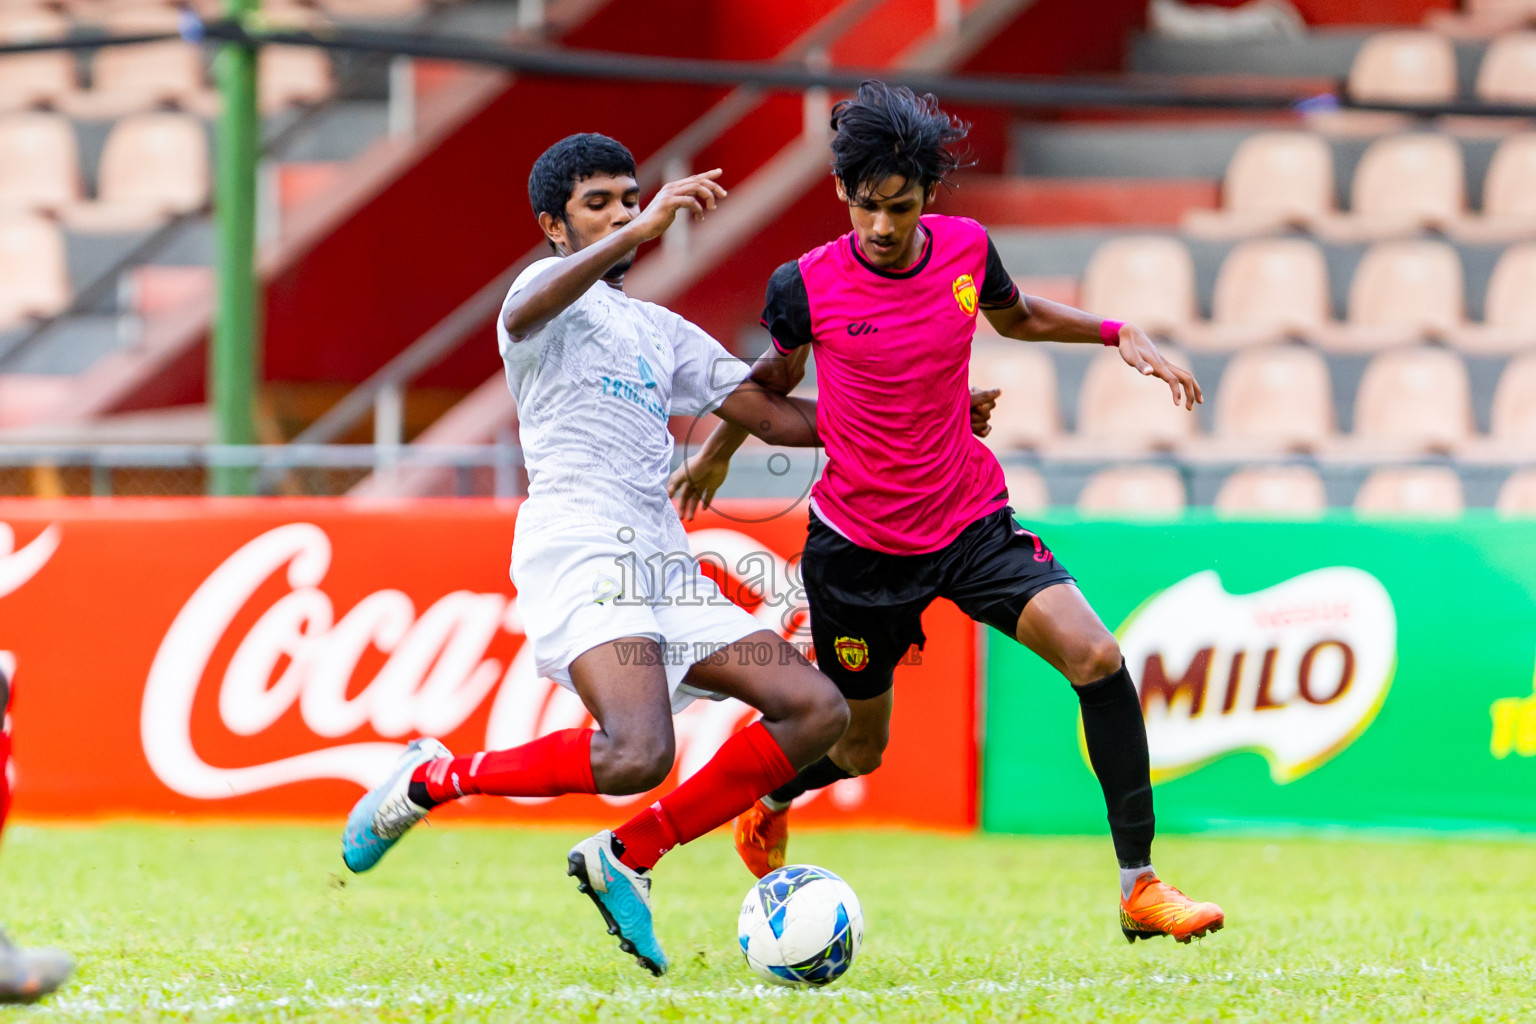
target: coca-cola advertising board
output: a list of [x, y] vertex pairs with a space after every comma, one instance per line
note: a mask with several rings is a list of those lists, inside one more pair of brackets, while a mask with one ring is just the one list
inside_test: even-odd
[[[1168, 831], [1346, 825], [1422, 829], [1536, 830], [1536, 695], [1536, 526], [1471, 513], [1452, 521], [1361, 521], [1346, 515], [1305, 523], [1232, 522], [1192, 516], [1171, 524], [1046, 521], [1039, 528], [1117, 637], [1137, 684], [1148, 733], [1159, 828]], [[1016, 645], [995, 636], [988, 643], [987, 740], [984, 761], [984, 826], [1000, 831], [1101, 832], [1104, 807], [1081, 744], [1076, 701], [1057, 676]]]
[[[227, 499], [120, 499], [65, 501], [0, 500], [0, 667], [16, 677], [17, 813], [44, 816], [135, 814], [340, 816], [415, 735], [436, 735], [457, 751], [507, 748], [553, 730], [592, 723], [577, 697], [536, 674], [508, 570], [518, 505], [482, 499], [363, 504], [342, 500]], [[927, 649], [899, 670], [892, 743], [880, 771], [803, 798], [803, 820], [964, 828], [976, 822], [976, 630], [954, 606], [940, 602], [926, 616]], [[691, 547], [728, 593], [772, 630], [810, 647], [796, 560], [806, 529], [805, 512], [742, 503], [690, 523]], [[655, 798], [635, 797], [472, 798], [454, 813], [523, 820], [611, 821], [620, 810]], [[694, 771], [754, 712], [735, 701], [699, 701], [676, 717], [678, 764], [663, 790]]]

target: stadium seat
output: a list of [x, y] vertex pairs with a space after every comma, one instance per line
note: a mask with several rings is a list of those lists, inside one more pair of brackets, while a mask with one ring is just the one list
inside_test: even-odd
[[56, 211], [80, 201], [80, 178], [78, 148], [74, 129], [66, 118], [52, 113], [19, 113], [0, 118], [0, 214], [19, 211]]
[[1231, 250], [1221, 265], [1214, 289], [1211, 321], [1187, 326], [1179, 335], [1194, 349], [1223, 351], [1284, 337], [1308, 337], [1329, 328], [1332, 320], [1327, 266], [1319, 246], [1302, 238], [1266, 238], [1243, 241]]
[[[57, 103], [74, 94], [78, 90], [77, 67], [74, 56], [68, 52], [53, 51], [0, 57], [0, 113]], [[40, 9], [10, 11], [0, 10], [0, 42], [17, 43], [40, 41], [61, 37], [69, 31], [69, 20], [55, 13]]]
[[1304, 466], [1277, 466], [1242, 469], [1232, 473], [1222, 484], [1213, 503], [1214, 511], [1223, 515], [1270, 516], [1287, 518], [1319, 515], [1327, 509], [1327, 500], [1323, 481], [1314, 469]]
[[1489, 446], [1507, 456], [1528, 458], [1536, 453], [1536, 351], [1511, 360], [1503, 370], [1495, 390], [1492, 404]]
[[1050, 504], [1048, 486], [1043, 476], [1036, 470], [1026, 467], [1016, 467], [1003, 463], [1005, 479], [1009, 493], [1009, 505], [1018, 513], [1042, 512], [1049, 508]]
[[1356, 241], [1408, 236], [1424, 228], [1441, 229], [1465, 219], [1465, 184], [1461, 148], [1453, 138], [1444, 134], [1418, 132], [1393, 135], [1376, 140], [1368, 147], [1354, 174], [1351, 191], [1351, 209], [1347, 215], [1318, 218], [1313, 226], [1318, 235], [1340, 241]]
[[[1197, 422], [1196, 415], [1173, 403], [1169, 386], [1161, 380], [1144, 376], [1125, 364], [1117, 349], [1096, 354], [1085, 373], [1078, 401], [1076, 434], [1058, 447], [1063, 453], [1110, 454], [1177, 449], [1196, 436]], [[1163, 351], [1169, 360], [1188, 365], [1184, 355], [1165, 345]]]
[[1350, 98], [1364, 101], [1401, 104], [1431, 104], [1447, 102], [1457, 97], [1457, 83], [1455, 51], [1449, 40], [1435, 33], [1420, 31], [1390, 31], [1372, 35], [1356, 54], [1348, 76], [1347, 88]]
[[1222, 206], [1221, 210], [1191, 210], [1184, 219], [1183, 228], [1191, 234], [1212, 238], [1233, 238], [1262, 233], [1289, 226], [1302, 226], [1331, 215], [1334, 210], [1334, 174], [1331, 150], [1323, 138], [1315, 133], [1290, 131], [1260, 132], [1243, 140], [1229, 164], [1223, 182]]
[[36, 214], [13, 214], [0, 216], [0, 330], [16, 327], [30, 317], [43, 317], [55, 314], [68, 304], [70, 292], [66, 266], [63, 234], [56, 225]]
[[979, 342], [973, 345], [970, 366], [970, 381], [973, 386], [1002, 389], [990, 422], [991, 432], [984, 442], [998, 452], [1037, 448], [1058, 438], [1061, 431], [1055, 363], [1045, 349], [1019, 342], [1002, 340], [994, 342]]
[[1509, 476], [1501, 487], [1494, 507], [1501, 515], [1527, 517], [1536, 516], [1536, 469], [1517, 470]]
[[1432, 347], [1408, 347], [1385, 352], [1374, 357], [1364, 371], [1356, 398], [1354, 430], [1348, 445], [1375, 454], [1395, 454], [1455, 451], [1471, 441], [1474, 433], [1470, 383], [1464, 362], [1453, 351]]
[[[217, 111], [217, 96], [206, 85], [201, 48], [175, 39], [165, 42], [103, 48], [97, 51], [91, 63], [91, 88], [68, 98], [63, 105], [68, 112], [79, 118], [104, 119], [170, 106], [211, 117]], [[176, 11], [150, 8], [115, 14], [105, 25], [112, 34], [178, 32]]]
[[1114, 239], [1104, 243], [1094, 253], [1085, 271], [1082, 295], [1084, 307], [1099, 315], [1133, 322], [1151, 334], [1175, 334], [1197, 318], [1197, 307], [1193, 261], [1186, 246], [1175, 238], [1156, 236], [1135, 236]]
[[1357, 493], [1354, 509], [1363, 516], [1455, 516], [1462, 512], [1464, 505], [1461, 481], [1454, 471], [1446, 467], [1433, 467], [1380, 468], [1369, 475]]
[[1127, 466], [1101, 470], [1092, 476], [1080, 494], [1077, 506], [1080, 512], [1091, 514], [1165, 515], [1181, 513], [1186, 504], [1185, 486], [1177, 470], [1166, 466]]
[[1484, 102], [1517, 105], [1536, 105], [1536, 32], [1520, 31], [1502, 35], [1493, 40], [1485, 52], [1479, 68], [1476, 84], [1476, 96]]
[[1482, 210], [1479, 215], [1466, 217], [1452, 224], [1452, 230], [1457, 237], [1469, 242], [1494, 243], [1536, 237], [1536, 132], [1522, 132], [1506, 136], [1495, 151], [1484, 181]]
[[309, 47], [275, 45], [262, 48], [259, 57], [259, 102], [262, 112], [270, 114], [292, 106], [317, 104], [329, 98], [334, 87], [331, 63], [325, 52]]
[[1445, 242], [1434, 240], [1402, 240], [1375, 244], [1368, 250], [1355, 271], [1349, 293], [1347, 321], [1338, 328], [1316, 332], [1314, 336], [1322, 345], [1344, 351], [1370, 351], [1419, 339], [1453, 337], [1463, 328], [1465, 319], [1463, 270], [1456, 250]]
[[1319, 451], [1335, 438], [1335, 419], [1329, 370], [1323, 356], [1306, 346], [1273, 344], [1238, 353], [1228, 364], [1217, 387], [1213, 436], [1204, 449], [1213, 453], [1228, 454]]
[[100, 162], [97, 203], [84, 203], [65, 212], [66, 223], [78, 230], [92, 232], [119, 232], [151, 228], [171, 215], [194, 210], [205, 204], [209, 190], [209, 164], [208, 141], [202, 122], [187, 113], [165, 112], [134, 115], [118, 121], [107, 138]]
[[1488, 354], [1503, 354], [1536, 348], [1536, 241], [1508, 247], [1501, 255], [1493, 270], [1485, 296], [1483, 321], [1478, 324], [1467, 324], [1449, 336], [1464, 351]]

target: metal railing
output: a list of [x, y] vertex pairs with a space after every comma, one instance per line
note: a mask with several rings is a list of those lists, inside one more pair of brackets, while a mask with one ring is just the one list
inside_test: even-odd
[[523, 493], [522, 452], [513, 442], [484, 445], [297, 445], [239, 446], [205, 445], [0, 445], [0, 496], [79, 497], [200, 495], [206, 493], [209, 470], [249, 470], [257, 493], [274, 496], [342, 496], [366, 479], [394, 474], [429, 473], [444, 480], [443, 491], [459, 496], [516, 497]]

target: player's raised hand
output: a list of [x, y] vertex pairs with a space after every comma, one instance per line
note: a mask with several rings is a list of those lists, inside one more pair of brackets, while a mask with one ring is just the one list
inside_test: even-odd
[[718, 168], [666, 183], [631, 224], [644, 240], [656, 239], [670, 227], [679, 212], [691, 213], [696, 219], [703, 219], [706, 213], [715, 209], [719, 200], [726, 196], [728, 192], [716, 181], [724, 172]]
[[983, 389], [972, 386], [970, 393], [971, 428], [974, 435], [983, 438], [990, 434], [990, 417], [1001, 389]]
[[1126, 363], [1145, 375], [1154, 376], [1165, 381], [1171, 388], [1174, 405], [1182, 405], [1188, 410], [1192, 410], [1195, 404], [1203, 402], [1203, 394], [1199, 384], [1191, 372], [1166, 361], [1150, 338], [1140, 329], [1130, 324], [1123, 324], [1119, 332], [1119, 352]]
[[729, 459], [712, 459], [700, 453], [689, 459], [685, 459], [668, 480], [668, 495], [676, 501], [680, 519], [687, 521], [692, 521], [701, 506], [708, 507], [719, 488], [725, 481], [729, 468]]

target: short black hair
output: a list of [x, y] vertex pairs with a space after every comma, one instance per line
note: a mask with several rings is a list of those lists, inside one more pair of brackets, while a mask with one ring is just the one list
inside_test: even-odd
[[934, 94], [916, 95], [910, 88], [869, 79], [861, 84], [855, 99], [839, 101], [832, 109], [831, 126], [835, 133], [832, 145], [834, 173], [852, 200], [892, 175], [918, 182], [925, 191], [939, 181], [947, 184], [949, 175], [961, 166], [966, 155], [955, 147], [969, 134], [970, 125], [942, 111]]
[[636, 166], [633, 156], [625, 146], [610, 137], [596, 133], [581, 133], [568, 136], [548, 148], [533, 165], [528, 182], [529, 197], [535, 216], [546, 212], [563, 221], [566, 216], [566, 206], [578, 182], [599, 175], [636, 176]]

